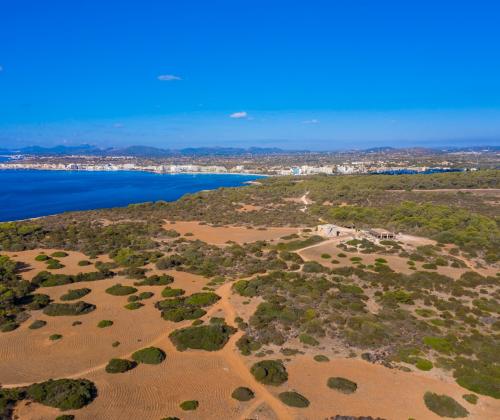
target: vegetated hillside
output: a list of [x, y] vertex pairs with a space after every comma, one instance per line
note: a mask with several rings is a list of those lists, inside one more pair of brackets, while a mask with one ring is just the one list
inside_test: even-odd
[[[74, 212], [30, 221], [0, 224], [0, 250], [21, 250], [40, 246], [79, 250], [91, 255], [109, 252], [120, 248], [151, 249], [157, 246], [156, 238], [166, 234], [161, 227], [162, 220], [196, 220], [218, 225], [236, 224], [258, 226], [315, 226], [322, 220], [337, 223], [353, 223], [359, 226], [383, 227], [430, 237], [445, 243], [453, 243], [473, 255], [480, 254], [490, 261], [498, 261], [500, 245], [498, 205], [489, 195], [476, 195], [464, 192], [411, 192], [412, 189], [445, 189], [500, 188], [500, 170], [478, 172], [391, 176], [383, 175], [287, 177], [279, 177], [260, 180], [261, 184], [238, 188], [227, 188], [187, 195], [174, 202], [160, 202], [131, 205], [127, 207], [83, 212]], [[299, 198], [306, 193], [313, 202], [305, 211]], [[239, 211], [246, 203], [260, 206], [258, 211]]]

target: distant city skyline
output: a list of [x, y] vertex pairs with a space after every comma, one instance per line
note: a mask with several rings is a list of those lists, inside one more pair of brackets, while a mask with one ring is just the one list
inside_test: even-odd
[[21, 0], [3, 5], [0, 24], [0, 148], [28, 146], [89, 143], [104, 147], [135, 145], [175, 148], [207, 146], [276, 147], [287, 149], [332, 150], [381, 146], [407, 147], [432, 146], [500, 145], [500, 28], [497, 21], [500, 5], [492, 0], [477, 0], [473, 5], [454, 2], [425, 0], [411, 5], [393, 0], [343, 3], [327, 1], [296, 2], [256, 1], [251, 3], [188, 1], [177, 3], [147, 0], [141, 2], [53, 1], [46, 5], [32, 0]]

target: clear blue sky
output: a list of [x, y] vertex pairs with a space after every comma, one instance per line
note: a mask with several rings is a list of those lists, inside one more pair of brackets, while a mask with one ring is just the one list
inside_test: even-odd
[[381, 0], [279, 1], [209, 1], [3, 0], [0, 11], [0, 147], [11, 147], [34, 144], [88, 143], [106, 145], [148, 144], [163, 147], [183, 147], [201, 145], [272, 146], [324, 149], [386, 145], [406, 146], [427, 145], [500, 144], [500, 4], [497, 0], [455, 1], [442, 0], [396, 1]]

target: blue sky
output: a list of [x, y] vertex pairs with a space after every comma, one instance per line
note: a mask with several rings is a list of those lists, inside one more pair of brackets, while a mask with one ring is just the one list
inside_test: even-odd
[[500, 5], [498, 1], [366, 1], [181, 1], [64, 1], [3, 0], [0, 15], [0, 147], [88, 143], [106, 145], [144, 144], [176, 148], [200, 145], [277, 146], [288, 148], [334, 149], [347, 147], [494, 144], [500, 144]]

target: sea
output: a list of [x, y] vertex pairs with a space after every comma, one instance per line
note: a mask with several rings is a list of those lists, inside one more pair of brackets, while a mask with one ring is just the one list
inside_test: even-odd
[[124, 206], [134, 203], [157, 201], [174, 201], [186, 194], [223, 187], [237, 187], [261, 177], [256, 175], [218, 174], [162, 174], [134, 171], [61, 171], [39, 170], [0, 170], [0, 221], [12, 221], [51, 215], [68, 211], [97, 209]]

